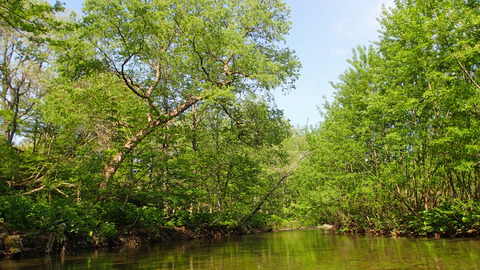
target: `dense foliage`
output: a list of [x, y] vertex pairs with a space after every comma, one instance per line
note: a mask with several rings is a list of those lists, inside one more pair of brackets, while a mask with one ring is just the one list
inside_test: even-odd
[[340, 82], [332, 85], [336, 88], [335, 100], [324, 108], [324, 121], [307, 136], [308, 144], [312, 152], [311, 158], [295, 180], [304, 186], [301, 192], [309, 192], [308, 200], [299, 202], [309, 209], [310, 218], [317, 222], [321, 221], [334, 223], [339, 227], [361, 230], [370, 229], [413, 231], [421, 234], [440, 233], [458, 233], [466, 230], [477, 229], [480, 224], [480, 212], [478, 208], [480, 196], [480, 126], [478, 66], [480, 59], [479, 37], [480, 5], [479, 1], [426, 1], [398, 0], [395, 8], [385, 11], [380, 21], [382, 26], [380, 41], [369, 47], [358, 47], [350, 61], [351, 67], [340, 76]]
[[24, 1], [0, 3], [1, 67], [1, 95], [0, 120], [2, 135], [0, 146], [0, 223], [4, 222], [10, 231], [24, 231], [26, 240], [47, 237], [46, 250], [71, 243], [102, 245], [127, 233], [141, 231], [158, 238], [176, 228], [185, 227], [200, 235], [204, 229], [211, 232], [250, 227], [259, 228], [274, 225], [274, 214], [282, 209], [281, 200], [274, 200], [277, 189], [291, 173], [293, 152], [283, 145], [291, 135], [291, 126], [275, 106], [268, 90], [281, 87], [287, 90], [294, 86], [300, 65], [293, 51], [284, 46], [284, 37], [289, 29], [289, 10], [283, 2], [276, 0], [233, 0], [85, 1], [82, 18], [72, 14], [61, 14], [61, 5], [50, 6], [46, 1]]
[[480, 147], [479, 83], [478, 79], [480, 4], [476, 1], [427, 1], [397, 0], [395, 8], [383, 11], [380, 41], [368, 47], [358, 47], [336, 87], [335, 100], [323, 108], [324, 120], [312, 129], [294, 130], [275, 106], [269, 90], [281, 87], [287, 90], [293, 87], [300, 67], [297, 56], [282, 43], [289, 29], [289, 9], [280, 0], [257, 0], [85, 1], [83, 17], [60, 13], [64, 8], [59, 4], [52, 6], [43, 1], [15, 0], [0, 4], [0, 130], [0, 230], [22, 233], [23, 240], [44, 239], [43, 248], [47, 251], [73, 243], [92, 246], [104, 245], [132, 235], [159, 238], [186, 229], [192, 236], [248, 228], [316, 226], [325, 222], [350, 230], [410, 231], [425, 235], [447, 233], [475, 233], [480, 225]]

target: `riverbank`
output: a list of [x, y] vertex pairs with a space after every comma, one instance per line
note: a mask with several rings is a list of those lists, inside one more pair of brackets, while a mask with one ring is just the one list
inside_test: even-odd
[[153, 230], [139, 227], [123, 228], [117, 228], [117, 232], [109, 238], [100, 238], [93, 235], [78, 235], [77, 237], [68, 239], [63, 234], [52, 232], [43, 234], [17, 231], [10, 233], [4, 222], [0, 222], [3, 234], [0, 234], [0, 259], [9, 258], [20, 258], [25, 255], [54, 254], [59, 254], [64, 255], [72, 251], [124, 246], [133, 246], [141, 244], [145, 244], [156, 243], [164, 241], [206, 238], [222, 238], [230, 236], [267, 232], [272, 231], [272, 228], [249, 228], [236, 226], [212, 225], [205, 225], [197, 227], [170, 227], [166, 226]]
[[310, 229], [320, 229], [330, 231], [337, 234], [355, 234], [373, 236], [385, 236], [395, 238], [409, 237], [440, 238], [471, 238], [480, 237], [480, 230], [475, 227], [443, 231], [434, 231], [426, 233], [410, 230], [386, 229], [366, 229], [353, 226], [349, 228], [325, 224], [314, 228], [308, 227], [297, 227], [293, 228], [273, 226], [267, 222], [257, 223], [256, 227], [250, 226], [226, 225], [202, 223], [193, 223], [188, 226], [168, 226], [164, 225], [152, 226], [142, 226], [142, 223], [134, 223], [128, 226], [108, 226], [109, 222], [104, 222], [99, 231], [86, 233], [68, 234], [64, 227], [74, 227], [60, 222], [56, 229], [30, 231], [26, 230], [10, 230], [4, 222], [0, 221], [0, 258], [19, 258], [25, 255], [34, 254], [58, 254], [65, 255], [72, 251], [123, 246], [133, 246], [141, 244], [156, 243], [164, 241], [206, 238], [222, 238], [231, 236], [276, 231], [290, 231]]
[[[218, 239], [233, 236], [271, 232], [292, 231], [319, 229], [335, 232], [334, 226], [327, 224], [315, 227], [277, 228], [270, 226], [249, 227], [243, 226], [219, 225], [183, 226], [179, 227], [167, 226], [158, 227], [154, 230], [140, 227], [126, 227], [116, 228], [116, 233], [110, 237], [98, 237], [93, 234], [83, 235], [67, 238], [64, 234], [56, 232], [36, 232], [18, 231], [10, 232], [5, 223], [0, 222], [3, 235], [0, 239], [0, 259], [7, 258], [20, 258], [24, 256], [47, 254], [56, 254], [65, 255], [73, 251], [125, 246], [132, 246], [170, 241], [198, 239]], [[15, 242], [5, 245], [5, 239], [15, 239]]]
[[419, 241], [413, 238], [396, 239], [389, 237], [367, 237], [356, 234], [334, 233], [314, 229], [312, 230], [297, 230], [248, 235], [225, 238], [166, 241], [155, 244], [142, 244], [103, 249], [72, 251], [63, 257], [55, 254], [47, 256], [26, 256], [19, 260], [5, 260], [0, 263], [0, 269], [149, 269], [213, 269], [236, 270], [265, 269], [299, 269], [303, 270], [316, 269], [394, 269], [402, 268], [431, 269], [464, 269], [466, 265], [471, 269], [476, 269], [479, 247], [478, 240], [466, 239], [428, 239]]
[[119, 228], [116, 234], [110, 238], [98, 238], [90, 236], [79, 236], [74, 239], [67, 239], [62, 235], [52, 232], [44, 234], [35, 234], [24, 232], [17, 232], [6, 236], [7, 229], [5, 223], [0, 222], [1, 233], [0, 234], [0, 259], [15, 259], [33, 255], [50, 254], [55, 254], [66, 255], [70, 252], [82, 250], [107, 248], [108, 247], [133, 246], [145, 244], [151, 244], [170, 241], [197, 239], [218, 239], [238, 235], [265, 233], [266, 232], [295, 231], [317, 229], [328, 231], [340, 235], [345, 234], [354, 235], [379, 236], [397, 238], [475, 238], [480, 237], [480, 231], [475, 229], [450, 231], [446, 232], [437, 232], [425, 235], [420, 234], [412, 231], [388, 230], [370, 229], [350, 229], [340, 228], [326, 224], [312, 228], [303, 227], [299, 228], [286, 228], [274, 229], [270, 227], [256, 228], [251, 228], [215, 225], [205, 225], [197, 227], [190, 227], [186, 226], [178, 227], [169, 227], [165, 226], [156, 230], [151, 230], [139, 227], [127, 228]]
[[332, 226], [328, 229], [337, 233], [357, 234], [369, 236], [380, 236], [396, 238], [433, 238], [437, 239], [444, 238], [480, 238], [480, 230], [477, 228], [466, 228], [453, 230], [443, 231], [435, 231], [427, 233], [409, 230], [401, 230], [393, 229], [387, 230], [375, 229], [353, 228], [341, 228]]

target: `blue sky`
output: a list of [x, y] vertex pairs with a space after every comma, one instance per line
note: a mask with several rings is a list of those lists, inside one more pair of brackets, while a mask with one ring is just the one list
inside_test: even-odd
[[291, 16], [292, 28], [287, 39], [287, 45], [296, 51], [303, 66], [296, 88], [287, 95], [283, 95], [279, 92], [275, 94], [277, 106], [284, 110], [285, 115], [294, 126], [315, 125], [322, 121], [318, 109], [324, 102], [324, 96], [329, 101], [333, 100], [334, 89], [330, 86], [330, 82], [337, 82], [339, 77], [348, 67], [347, 59], [352, 58], [352, 49], [360, 45], [368, 45], [372, 42], [378, 40], [380, 26], [377, 20], [381, 13], [383, 3], [387, 8], [394, 5], [394, 0], [285, 0], [291, 6], [292, 12]]
[[[338, 81], [338, 76], [344, 72], [348, 67], [347, 59], [352, 57], [352, 49], [360, 45], [368, 45], [372, 42], [378, 40], [378, 31], [380, 27], [376, 19], [380, 16], [383, 4], [389, 7], [394, 5], [394, 0], [284, 0], [291, 8], [292, 12], [291, 16], [292, 28], [287, 39], [287, 46], [296, 51], [303, 66], [296, 88], [286, 95], [279, 91], [274, 92], [277, 105], [294, 126], [315, 125], [322, 121], [318, 109], [325, 102], [323, 97], [332, 102], [334, 90], [329, 83]], [[71, 1], [65, 1], [66, 7], [74, 10], [79, 13], [84, 0]]]

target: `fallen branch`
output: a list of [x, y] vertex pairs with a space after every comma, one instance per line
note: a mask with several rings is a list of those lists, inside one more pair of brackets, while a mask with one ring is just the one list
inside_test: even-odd
[[284, 173], [276, 183], [257, 205], [255, 207], [253, 211], [252, 211], [245, 219], [243, 215], [239, 220], [240, 223], [244, 224], [248, 221], [258, 212], [269, 197], [278, 187], [283, 181], [292, 175], [292, 172], [296, 167], [306, 156], [307, 152], [304, 152], [300, 158], [288, 169], [286, 173]]

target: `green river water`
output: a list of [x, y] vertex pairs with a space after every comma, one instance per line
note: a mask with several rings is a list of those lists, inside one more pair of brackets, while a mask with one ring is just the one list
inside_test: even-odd
[[304, 270], [315, 269], [480, 269], [480, 239], [420, 239], [406, 238], [394, 239], [386, 237], [370, 237], [355, 235], [340, 235], [318, 230], [301, 230], [250, 235], [220, 239], [181, 241], [141, 246], [99, 250], [68, 255], [62, 260], [58, 257], [52, 256], [15, 260], [0, 260], [0, 269], [167, 269], [217, 269], [221, 270], [264, 269], [300, 269]]

